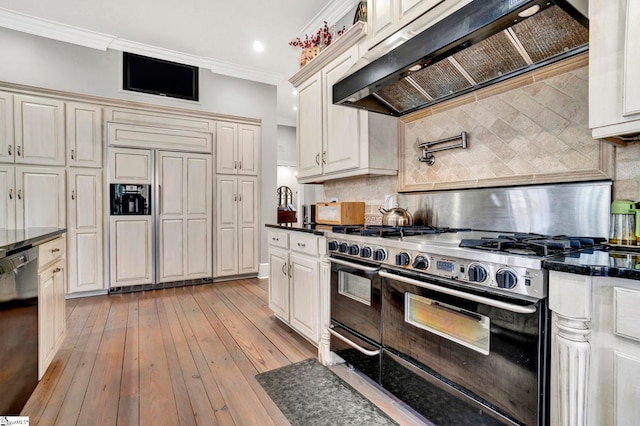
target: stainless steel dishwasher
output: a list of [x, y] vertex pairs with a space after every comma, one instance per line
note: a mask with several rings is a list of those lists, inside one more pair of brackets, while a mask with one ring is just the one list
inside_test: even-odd
[[38, 248], [34, 247], [18, 249], [7, 252], [0, 251], [0, 365], [2, 369], [0, 376], [0, 413], [4, 415], [18, 415], [38, 383]]

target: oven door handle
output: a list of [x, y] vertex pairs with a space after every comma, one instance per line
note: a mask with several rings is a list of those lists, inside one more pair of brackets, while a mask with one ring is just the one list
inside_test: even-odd
[[334, 258], [329, 258], [330, 262], [357, 269], [367, 272], [375, 272], [379, 271], [379, 267], [369, 267], [349, 262]]
[[515, 313], [526, 314], [534, 313], [537, 309], [535, 305], [531, 305], [523, 306], [500, 301], [457, 290], [428, 283], [405, 277], [400, 276], [383, 271], [379, 271], [379, 276], [399, 281], [445, 294], [476, 302], [490, 306], [510, 311]]
[[368, 350], [360, 346], [333, 330], [333, 324], [327, 329], [330, 333], [350, 346], [367, 356], [375, 356], [379, 354], [381, 350], [373, 350], [375, 351]]

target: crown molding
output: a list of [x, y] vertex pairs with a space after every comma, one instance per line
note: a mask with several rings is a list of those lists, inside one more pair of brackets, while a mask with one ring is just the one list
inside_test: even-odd
[[286, 80], [286, 75], [278, 73], [266, 72], [256, 69], [201, 56], [197, 56], [119, 38], [115, 36], [96, 32], [0, 8], [0, 27], [4, 27], [9, 29], [86, 47], [105, 51], [109, 49], [128, 52], [156, 58], [200, 67], [209, 70], [214, 73], [257, 82], [275, 85]]
[[299, 36], [303, 36], [305, 34], [315, 34], [317, 30], [323, 26], [326, 20], [329, 26], [334, 25], [348, 13], [357, 6], [360, 0], [332, 0], [300, 31]]

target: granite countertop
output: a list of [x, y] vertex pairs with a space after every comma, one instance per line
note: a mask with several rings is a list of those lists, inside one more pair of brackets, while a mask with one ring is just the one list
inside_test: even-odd
[[583, 275], [610, 277], [638, 280], [640, 281], [640, 247], [634, 248], [612, 247], [608, 247], [575, 254], [568, 256], [545, 260], [543, 264], [547, 270], [565, 272]]
[[60, 235], [66, 232], [66, 228], [29, 228], [25, 229], [0, 229], [0, 258], [5, 256], [7, 252], [10, 252], [16, 249], [33, 246], [43, 241]]
[[280, 229], [280, 230], [295, 231], [314, 234], [315, 235], [323, 236], [327, 232], [331, 230], [329, 227], [322, 225], [313, 225], [301, 226], [295, 223], [289, 224], [266, 224], [265, 227]]

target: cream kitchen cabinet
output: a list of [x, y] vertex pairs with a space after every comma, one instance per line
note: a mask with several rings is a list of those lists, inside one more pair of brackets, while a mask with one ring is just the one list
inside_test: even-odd
[[65, 165], [65, 103], [58, 100], [22, 95], [13, 95], [14, 114], [14, 146], [12, 150], [12, 154], [16, 164], [25, 164], [61, 166]]
[[157, 156], [159, 198], [158, 225], [158, 282], [169, 282], [212, 277], [212, 160], [210, 154], [179, 153], [160, 151]]
[[225, 122], [216, 122], [216, 173], [223, 174], [252, 175], [258, 175], [259, 169], [260, 128], [259, 126]]
[[594, 138], [608, 138], [640, 133], [640, 60], [640, 28], [637, 23], [640, 12], [640, 3], [635, 0], [610, 1], [604, 0], [590, 0], [589, 5], [589, 27], [590, 31], [589, 44], [589, 124]]
[[550, 271], [549, 292], [549, 302], [553, 315], [552, 319], [551, 362], [552, 366], [551, 381], [551, 425], [575, 424], [580, 425], [625, 425], [636, 424], [640, 414], [640, 317], [638, 309], [640, 302], [640, 290], [637, 280], [579, 275]]
[[14, 155], [13, 108], [13, 94], [5, 92], [0, 92], [0, 163], [14, 163]]
[[102, 171], [97, 169], [71, 168], [68, 172], [68, 180], [67, 211], [68, 219], [67, 232], [68, 248], [67, 252], [69, 269], [68, 270], [68, 293], [74, 293], [101, 290], [105, 288], [104, 278], [103, 219], [103, 190]]
[[110, 288], [126, 286], [149, 284], [153, 283], [154, 273], [153, 269], [152, 216], [111, 216], [109, 230]]
[[258, 269], [259, 222], [258, 181], [256, 177], [244, 176], [218, 175], [216, 179], [216, 232], [215, 257], [216, 261], [215, 270], [218, 277], [256, 273]]
[[39, 335], [38, 354], [39, 363], [38, 372], [38, 379], [41, 379], [54, 357], [62, 342], [65, 332], [65, 291], [66, 287], [65, 280], [65, 237], [60, 237], [39, 245], [39, 270], [38, 275], [39, 285], [38, 290], [39, 294], [38, 307], [38, 331]]
[[66, 224], [65, 189], [65, 170], [61, 168], [54, 168], [0, 165], [0, 196], [2, 200], [0, 204], [0, 228], [10, 229], [36, 227], [49, 227], [64, 228]]
[[269, 253], [269, 305], [279, 319], [285, 322], [315, 345], [319, 345], [320, 337], [320, 266], [321, 258], [325, 253], [325, 241], [324, 237], [293, 231], [270, 230], [268, 231]]
[[148, 149], [139, 149], [119, 148], [109, 147], [109, 183], [151, 184], [153, 178], [152, 174], [153, 170], [153, 151]]
[[66, 103], [66, 124], [67, 146], [67, 165], [77, 167], [89, 167], [102, 168], [103, 147], [102, 138], [102, 108], [98, 105], [71, 102]]
[[365, 36], [364, 23], [359, 23], [342, 36], [289, 80], [298, 89], [298, 130], [297, 134], [298, 154], [298, 179], [300, 183], [320, 182], [331, 179], [362, 175], [397, 175], [397, 119], [377, 114], [373, 115], [364, 111], [349, 107], [334, 105], [332, 101], [332, 85], [340, 80], [358, 60], [359, 48], [354, 43]]

